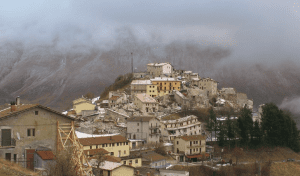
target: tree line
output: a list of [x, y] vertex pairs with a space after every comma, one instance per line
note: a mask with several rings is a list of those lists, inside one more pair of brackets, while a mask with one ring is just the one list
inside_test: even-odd
[[206, 124], [206, 130], [210, 132], [214, 132], [216, 136], [219, 146], [229, 146], [229, 148], [233, 145], [241, 147], [249, 147], [254, 148], [262, 146], [266, 146], [275, 147], [275, 146], [288, 147], [296, 152], [300, 152], [300, 147], [298, 131], [297, 127], [292, 115], [289, 111], [282, 110], [277, 107], [274, 103], [267, 103], [262, 107], [261, 122], [252, 120], [252, 112], [246, 106], [239, 111], [237, 115], [238, 119], [229, 119], [233, 115], [233, 111], [229, 111], [224, 115], [228, 118], [225, 120], [217, 120], [217, 115], [213, 108], [210, 109]]

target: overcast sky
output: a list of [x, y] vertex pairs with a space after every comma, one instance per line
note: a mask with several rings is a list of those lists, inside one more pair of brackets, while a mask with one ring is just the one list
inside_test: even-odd
[[106, 1], [94, 0], [85, 1], [39, 0], [34, 1], [30, 0], [2, 2], [0, 8], [0, 41], [21, 41], [27, 44], [36, 45], [42, 43], [52, 42], [59, 36], [59, 43], [62, 48], [76, 42], [91, 45], [105, 46], [109, 42], [115, 42], [119, 29], [125, 26], [132, 28], [137, 38], [143, 40], [160, 44], [168, 43], [177, 40], [193, 40], [205, 45], [218, 45], [233, 50], [230, 59], [241, 61], [273, 63], [284, 60], [295, 60], [298, 64], [299, 42], [300, 37], [299, 30], [299, 18], [300, 10], [298, 1], [272, 0], [168, 0], [161, 1], [119, 0]]

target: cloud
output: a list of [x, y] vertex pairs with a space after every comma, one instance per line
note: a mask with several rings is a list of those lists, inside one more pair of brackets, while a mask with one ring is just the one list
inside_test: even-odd
[[295, 114], [300, 115], [300, 97], [294, 97], [290, 98], [285, 98], [279, 106], [279, 108], [284, 109], [286, 109], [290, 111]]

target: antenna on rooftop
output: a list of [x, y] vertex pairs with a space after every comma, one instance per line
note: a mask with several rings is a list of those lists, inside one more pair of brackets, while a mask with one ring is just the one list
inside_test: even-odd
[[133, 53], [131, 51], [131, 62], [132, 72], [133, 74]]

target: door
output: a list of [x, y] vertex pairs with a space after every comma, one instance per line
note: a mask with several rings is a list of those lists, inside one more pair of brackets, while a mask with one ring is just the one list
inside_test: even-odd
[[3, 129], [1, 130], [2, 138], [1, 145], [4, 146], [11, 146], [11, 129]]
[[9, 161], [11, 161], [11, 153], [5, 153], [5, 159]]
[[26, 149], [26, 168], [33, 170], [34, 170], [34, 155], [35, 149]]

